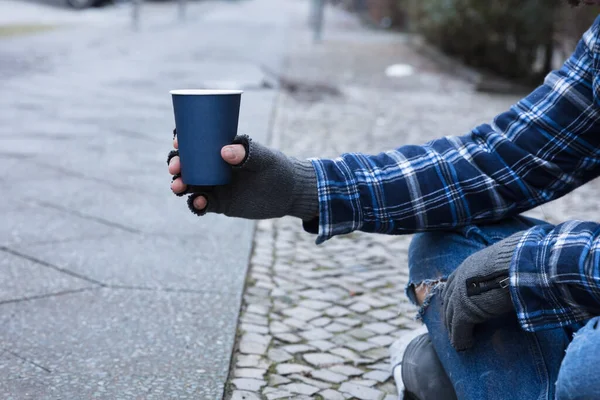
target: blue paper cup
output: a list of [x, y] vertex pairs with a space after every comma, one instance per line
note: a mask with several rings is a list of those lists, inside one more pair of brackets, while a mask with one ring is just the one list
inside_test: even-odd
[[211, 186], [228, 184], [231, 179], [231, 166], [224, 161], [221, 156], [221, 148], [226, 145], [231, 144], [237, 133], [242, 90], [202, 90], [188, 89], [171, 91], [179, 149], [182, 179], [185, 184], [193, 186]]

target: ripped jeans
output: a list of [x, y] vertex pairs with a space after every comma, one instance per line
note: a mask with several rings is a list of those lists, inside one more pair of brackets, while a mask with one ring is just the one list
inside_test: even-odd
[[428, 329], [434, 347], [455, 389], [458, 399], [465, 400], [500, 399], [525, 400], [540, 399], [600, 399], [600, 381], [596, 368], [600, 363], [600, 316], [583, 323], [564, 328], [527, 333], [521, 329], [515, 315], [498, 318], [476, 327], [474, 348], [463, 352], [456, 352], [450, 344], [448, 333], [442, 322], [440, 296], [436, 295], [436, 284], [446, 279], [469, 255], [517, 232], [545, 222], [520, 216], [484, 226], [469, 226], [456, 231], [423, 233], [415, 235], [409, 250], [410, 283], [407, 289], [407, 296], [416, 304], [414, 287], [423, 284], [429, 286], [432, 293], [426, 300], [420, 311], [420, 315]]

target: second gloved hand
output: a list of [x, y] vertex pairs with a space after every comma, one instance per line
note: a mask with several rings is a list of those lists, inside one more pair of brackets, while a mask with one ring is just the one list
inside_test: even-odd
[[451, 343], [456, 350], [465, 350], [473, 346], [473, 332], [475, 325], [480, 324], [488, 320], [511, 312], [515, 312], [508, 288], [509, 270], [511, 259], [522, 233], [518, 233], [477, 252], [468, 257], [450, 276], [442, 293], [443, 297], [443, 320], [450, 337]]

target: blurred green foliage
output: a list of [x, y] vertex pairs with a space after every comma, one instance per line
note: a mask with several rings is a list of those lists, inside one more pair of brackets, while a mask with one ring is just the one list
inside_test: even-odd
[[597, 14], [597, 9], [593, 7], [582, 7], [574, 9], [561, 0], [397, 0], [399, 6], [406, 7], [410, 12], [413, 29], [424, 36], [426, 40], [448, 54], [459, 58], [468, 65], [485, 70], [521, 83], [529, 84], [538, 82], [555, 64], [557, 50], [561, 57], [565, 41], [572, 47], [572, 36], [581, 34], [591, 23]]

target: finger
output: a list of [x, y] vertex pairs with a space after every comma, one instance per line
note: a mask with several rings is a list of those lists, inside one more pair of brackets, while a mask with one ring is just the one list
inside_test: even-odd
[[221, 155], [224, 160], [231, 165], [237, 165], [243, 162], [246, 157], [246, 151], [243, 145], [237, 144], [233, 144], [235, 145], [230, 145], [223, 147], [221, 151]]
[[180, 193], [184, 192], [187, 188], [187, 185], [184, 184], [181, 178], [176, 178], [171, 184], [171, 190], [175, 193]]
[[207, 201], [205, 197], [203, 196], [197, 196], [193, 201], [193, 206], [198, 210], [203, 210], [205, 209], [207, 205]]
[[170, 161], [168, 167], [169, 173], [172, 175], [176, 175], [180, 173], [181, 171], [181, 165], [179, 156], [174, 156]]
[[174, 137], [173, 142], [173, 147], [176, 149], [178, 149], [178, 141], [177, 137]]

